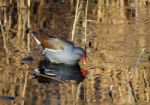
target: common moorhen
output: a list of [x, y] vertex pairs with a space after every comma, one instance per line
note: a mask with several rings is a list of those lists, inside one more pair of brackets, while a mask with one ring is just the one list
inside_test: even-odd
[[[41, 81], [41, 79], [44, 80], [44, 76], [45, 75], [51, 77], [51, 80], [53, 77], [55, 81], [55, 79], [62, 81], [60, 80], [73, 80], [77, 82], [81, 82], [85, 77], [82, 73], [82, 71], [79, 65], [79, 64], [71, 66], [67, 65], [60, 63], [62, 64], [52, 64], [48, 62], [50, 61], [45, 60], [41, 60], [39, 63], [37, 68], [35, 68], [33, 74], [34, 78], [40, 79]], [[47, 82], [50, 80], [46, 79], [45, 80], [45, 81], [42, 81], [45, 82], [46, 81]], [[43, 76], [42, 78], [40, 75], [41, 73]]]
[[48, 36], [48, 33], [44, 32], [46, 31], [40, 30], [38, 34], [34, 32], [33, 35], [33, 36], [37, 43], [41, 45], [44, 50], [43, 51], [44, 56], [52, 63], [52, 62], [57, 63], [62, 63], [70, 65], [76, 65], [81, 58], [82, 60], [85, 65], [86, 61], [86, 55], [85, 51], [81, 48], [80, 47], [76, 47], [73, 42], [72, 42], [58, 38], [50, 36]]

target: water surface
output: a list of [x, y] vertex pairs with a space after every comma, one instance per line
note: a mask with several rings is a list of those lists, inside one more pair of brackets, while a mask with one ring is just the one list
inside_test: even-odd
[[[113, 104], [118, 105], [132, 105], [136, 103], [143, 105], [150, 105], [150, 61], [148, 61], [150, 54], [150, 29], [149, 31], [150, 23], [150, 12], [149, 5], [140, 1], [139, 5], [132, 5], [124, 4], [124, 6], [114, 2], [110, 3], [108, 6], [102, 3], [100, 7], [97, 9], [98, 4], [91, 1], [89, 4], [87, 30], [87, 49], [88, 63], [86, 67], [88, 73], [84, 81], [80, 85], [78, 84], [67, 82], [60, 83], [56, 81], [53, 81], [49, 83], [39, 83], [36, 79], [32, 79], [32, 71], [37, 67], [39, 60], [43, 59], [43, 58], [38, 49], [34, 40], [31, 35], [31, 32], [42, 28], [46, 30], [52, 35], [70, 40], [74, 17], [74, 7], [71, 6], [70, 2], [61, 3], [56, 1], [54, 2], [49, 2], [43, 5], [38, 2], [32, 3], [31, 7], [30, 9], [22, 8], [17, 8], [15, 3], [10, 7], [0, 7], [0, 17], [3, 27], [0, 32], [0, 74], [1, 72], [0, 81], [0, 104], [5, 105], [77, 105], [109, 105]], [[74, 41], [80, 46], [84, 47], [84, 23], [83, 21], [84, 13], [82, 9], [80, 18], [76, 28]], [[145, 48], [145, 51], [142, 57], [132, 80], [132, 88], [129, 84], [130, 75], [143, 48]], [[33, 62], [22, 63], [21, 59], [28, 56], [33, 56]], [[110, 96], [110, 91], [112, 91]], [[134, 94], [131, 92], [134, 91]]]

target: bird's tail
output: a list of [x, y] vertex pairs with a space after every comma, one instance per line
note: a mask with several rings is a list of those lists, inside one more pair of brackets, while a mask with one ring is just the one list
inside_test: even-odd
[[34, 31], [33, 30], [32, 35], [33, 37], [37, 43], [38, 44], [40, 45], [41, 43], [39, 39], [38, 40], [39, 34], [40, 33], [38, 33]]

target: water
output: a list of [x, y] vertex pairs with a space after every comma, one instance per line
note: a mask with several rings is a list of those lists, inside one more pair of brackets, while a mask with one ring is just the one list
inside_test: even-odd
[[[42, 4], [43, 6], [37, 2], [37, 6], [33, 4], [31, 9], [19, 9], [17, 10], [15, 4], [11, 9], [7, 7], [1, 7], [0, 14], [1, 14], [0, 19], [5, 27], [3, 28], [5, 32], [0, 31], [0, 71], [1, 74], [0, 79], [0, 104], [5, 105], [76, 105], [96, 105], [103, 104], [109, 105], [113, 104], [118, 105], [132, 105], [136, 103], [143, 105], [150, 105], [150, 61], [147, 60], [150, 55], [150, 29], [149, 31], [150, 23], [150, 12], [149, 5], [144, 4], [140, 4], [137, 6], [118, 6], [118, 4], [110, 4], [110, 6], [101, 6], [99, 13], [93, 1], [89, 3], [87, 31], [87, 47], [88, 63], [86, 67], [88, 75], [80, 85], [73, 82], [67, 81], [63, 82], [53, 81], [49, 83], [41, 83], [34, 79], [32, 74], [34, 69], [37, 67], [39, 61], [43, 58], [39, 51], [36, 47], [36, 43], [32, 37], [30, 32], [43, 28], [55, 36], [64, 38], [70, 40], [71, 38], [71, 33], [74, 16], [74, 12], [69, 3], [67, 1], [63, 4], [56, 2], [48, 2], [49, 5]], [[84, 11], [81, 12], [80, 22], [77, 24], [74, 41], [80, 46], [84, 46], [84, 28], [83, 21]], [[132, 88], [129, 84], [130, 73], [133, 69], [140, 54], [144, 47], [145, 51], [142, 57], [132, 80]], [[22, 63], [22, 58], [26, 57], [31, 55], [34, 59], [30, 62]]]

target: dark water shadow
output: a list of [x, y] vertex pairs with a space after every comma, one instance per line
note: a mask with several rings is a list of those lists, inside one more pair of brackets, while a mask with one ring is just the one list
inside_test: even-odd
[[40, 61], [39, 62], [38, 67], [34, 69], [34, 70], [33, 74], [34, 78], [38, 80], [38, 82], [43, 83], [45, 83], [46, 81], [46, 83], [59, 81], [59, 82], [63, 81], [67, 81], [72, 80], [77, 82], [78, 83], [82, 81], [83, 79], [84, 81], [84, 76], [82, 74], [81, 69], [79, 65], [79, 64], [72, 66], [71, 66], [64, 64], [53, 64], [46, 60], [42, 60]]

